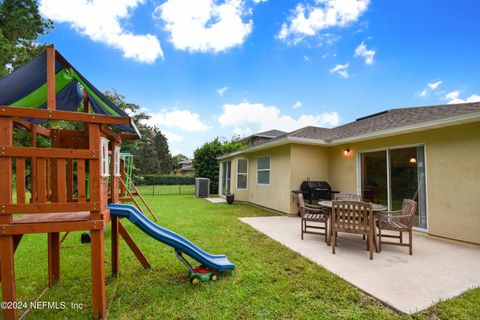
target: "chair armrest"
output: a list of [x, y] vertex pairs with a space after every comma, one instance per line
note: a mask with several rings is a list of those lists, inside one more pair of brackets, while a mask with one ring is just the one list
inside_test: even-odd
[[321, 206], [314, 205], [308, 204], [304, 204], [306, 208], [315, 209], [320, 209], [324, 207]]
[[313, 209], [315, 208], [307, 208], [309, 207], [305, 208], [306, 213], [307, 212], [318, 213], [325, 213], [325, 210], [323, 208], [319, 208]]
[[400, 210], [396, 211], [381, 211], [377, 212], [377, 217], [380, 219], [387, 219], [397, 217], [400, 215], [401, 215], [402, 211]]

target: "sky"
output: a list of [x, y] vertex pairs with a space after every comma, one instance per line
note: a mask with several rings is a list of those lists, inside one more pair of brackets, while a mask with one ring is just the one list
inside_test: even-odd
[[244, 136], [271, 129], [290, 131], [309, 125], [331, 127], [350, 122], [360, 117], [392, 108], [480, 101], [480, 49], [478, 16], [480, 1], [412, 0], [396, 1], [374, 0], [65, 0], [38, 0], [41, 15], [54, 21], [54, 30], [39, 40], [51, 43], [85, 76], [100, 90], [115, 90], [126, 97], [127, 101], [141, 106], [151, 117], [148, 124], [157, 126], [168, 137], [171, 153], [192, 156], [194, 149], [216, 136], [231, 138], [234, 134]]

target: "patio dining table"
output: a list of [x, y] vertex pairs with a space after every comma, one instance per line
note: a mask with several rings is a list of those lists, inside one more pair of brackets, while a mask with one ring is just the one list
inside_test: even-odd
[[[376, 212], [387, 211], [388, 209], [388, 207], [384, 205], [372, 203], [372, 207], [374, 222], [374, 226], [375, 224], [375, 220], [377, 216]], [[321, 200], [317, 203], [321, 206], [325, 207], [332, 208], [332, 201], [330, 200]], [[375, 249], [377, 249], [377, 242], [375, 234], [375, 231], [374, 233], [373, 241], [374, 243]], [[331, 227], [330, 230], [330, 237], [332, 236], [331, 231]]]
[[[386, 205], [372, 203], [372, 210], [375, 212], [381, 211], [385, 211], [388, 209]], [[325, 207], [332, 208], [332, 201], [328, 200], [320, 200], [318, 204]]]

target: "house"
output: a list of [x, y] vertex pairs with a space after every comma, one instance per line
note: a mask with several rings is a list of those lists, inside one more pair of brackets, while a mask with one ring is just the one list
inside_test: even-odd
[[175, 169], [175, 175], [180, 176], [193, 176], [194, 174], [194, 170], [193, 165], [191, 160], [181, 160], [183, 161], [179, 161], [177, 169]]
[[471, 103], [392, 109], [360, 118], [355, 121], [330, 129], [310, 126], [267, 140], [262, 143], [220, 157], [220, 174], [219, 189], [220, 195], [228, 189], [235, 193], [235, 199], [270, 208], [294, 216], [298, 211], [295, 197], [290, 191], [298, 188], [305, 179], [328, 181], [334, 190], [346, 193], [359, 193], [365, 200], [387, 205], [390, 210], [400, 210], [402, 199], [418, 196], [418, 210], [415, 224], [417, 230], [442, 237], [480, 244], [480, 103]]

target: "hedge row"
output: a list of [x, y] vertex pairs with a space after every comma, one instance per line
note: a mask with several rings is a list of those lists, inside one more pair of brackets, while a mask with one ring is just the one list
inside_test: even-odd
[[141, 185], [191, 185], [195, 184], [195, 178], [190, 176], [183, 176], [167, 175], [151, 174], [149, 175], [145, 175], [137, 180], [136, 184]]

